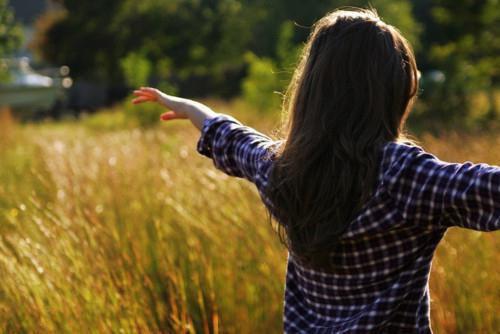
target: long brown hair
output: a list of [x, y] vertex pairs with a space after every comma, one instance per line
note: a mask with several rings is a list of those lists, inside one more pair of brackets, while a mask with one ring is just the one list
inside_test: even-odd
[[283, 109], [288, 115], [286, 139], [277, 155], [270, 176], [267, 194], [273, 205], [273, 214], [277, 219], [281, 237], [294, 257], [312, 268], [325, 269], [329, 266], [329, 258], [339, 238], [374, 191], [377, 176], [381, 149], [386, 142], [400, 140], [404, 123], [418, 89], [418, 73], [414, 55], [409, 44], [397, 29], [381, 21], [373, 10], [338, 10], [328, 14], [315, 24], [287, 92]]

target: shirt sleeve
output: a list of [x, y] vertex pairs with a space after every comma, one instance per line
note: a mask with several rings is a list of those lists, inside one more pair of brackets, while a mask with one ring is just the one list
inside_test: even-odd
[[396, 200], [404, 218], [416, 221], [431, 223], [440, 227], [448, 227], [455, 226], [482, 231], [494, 231], [500, 229], [500, 167], [483, 164], [476, 164], [469, 162], [461, 163], [449, 163], [443, 161], [415, 146], [412, 153], [398, 161], [394, 161], [395, 172], [389, 174], [390, 193]]
[[232, 117], [224, 114], [218, 114], [216, 117], [205, 120], [201, 131], [201, 135], [197, 145], [197, 151], [201, 154], [212, 159], [216, 168], [231, 176], [241, 177], [255, 183], [263, 162], [270, 160], [272, 149], [277, 143], [265, 135], [249, 127], [242, 125], [239, 121]]

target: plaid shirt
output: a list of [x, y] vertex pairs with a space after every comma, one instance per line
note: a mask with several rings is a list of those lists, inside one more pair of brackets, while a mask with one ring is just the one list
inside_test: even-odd
[[[429, 291], [428, 282], [432, 258], [437, 246], [448, 227], [457, 226], [482, 231], [497, 231], [500, 226], [500, 168], [483, 164], [473, 164], [469, 162], [462, 164], [446, 163], [423, 151], [420, 147], [390, 141], [382, 148], [381, 167], [375, 193], [351, 223], [341, 239], [337, 250], [330, 256], [343, 269], [333, 274], [304, 268], [289, 255], [286, 278], [284, 314], [284, 332], [289, 333], [430, 333]], [[248, 179], [256, 185], [264, 203], [272, 210], [272, 205], [263, 193], [272, 163], [272, 152], [280, 143], [240, 123], [230, 116], [219, 114], [214, 118], [206, 120], [197, 146], [198, 152], [212, 159], [216, 167], [229, 175]]]

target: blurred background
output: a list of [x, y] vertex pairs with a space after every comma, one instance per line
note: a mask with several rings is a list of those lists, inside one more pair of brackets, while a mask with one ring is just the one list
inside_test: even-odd
[[[118, 0], [96, 1], [60, 0], [0, 0], [0, 278], [0, 332], [125, 332], [206, 333], [280, 333], [286, 253], [267, 219], [254, 187], [240, 180], [228, 179], [194, 151], [199, 134], [186, 123], [158, 124], [161, 108], [153, 105], [131, 106], [131, 89], [143, 85], [158, 87], [168, 93], [198, 99], [220, 112], [227, 112], [266, 133], [277, 134], [282, 96], [312, 24], [327, 12], [343, 6], [373, 6], [385, 21], [399, 28], [414, 46], [421, 75], [419, 99], [409, 119], [410, 132], [424, 148], [448, 161], [472, 161], [500, 165], [500, 0], [319, 0], [315, 1], [283, 0]], [[500, 274], [498, 270], [500, 243], [492, 234], [450, 229], [437, 251], [431, 275], [431, 322], [435, 333], [495, 333], [500, 327]]]
[[[311, 25], [326, 12], [342, 6], [368, 6], [368, 1], [312, 1], [305, 4], [301, 1], [241, 1], [233, 0], [207, 1], [163, 0], [89, 2], [53, 0], [2, 0], [2, 45], [1, 51], [3, 75], [2, 104], [22, 104], [5, 92], [6, 74], [11, 73], [10, 82], [30, 86], [47, 84], [42, 77], [34, 77], [28, 66], [38, 69], [38, 73], [55, 78], [51, 85], [65, 88], [64, 98], [59, 95], [48, 115], [55, 116], [68, 112], [77, 114], [83, 110], [93, 111], [124, 99], [132, 87], [145, 84], [157, 86], [169, 92], [189, 97], [215, 97], [223, 99], [242, 97], [262, 111], [279, 109], [280, 97], [275, 92], [283, 91], [293, 70], [297, 54], [309, 34]], [[500, 48], [499, 5], [497, 0], [457, 1], [435, 0], [377, 0], [370, 2], [385, 21], [398, 27], [414, 46], [422, 76], [420, 100], [414, 115], [444, 121], [448, 124], [481, 122], [485, 124], [498, 119]], [[40, 111], [49, 109], [43, 103]]]

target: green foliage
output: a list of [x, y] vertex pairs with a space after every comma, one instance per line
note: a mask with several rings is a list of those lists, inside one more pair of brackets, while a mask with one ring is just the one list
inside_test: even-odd
[[[280, 95], [275, 92], [283, 93], [290, 80], [295, 68], [298, 57], [302, 48], [302, 44], [295, 41], [297, 30], [293, 21], [285, 20], [280, 25], [277, 34], [276, 46], [273, 58], [260, 58], [253, 55], [246, 57], [249, 67], [248, 74], [243, 83], [243, 96], [246, 101], [256, 106], [261, 110], [268, 110], [277, 109], [281, 100]], [[419, 25], [412, 16], [411, 5], [407, 0], [395, 1], [378, 0], [370, 3], [388, 23], [392, 24], [400, 28], [408, 39], [418, 47], [418, 39], [421, 29]], [[332, 1], [332, 6], [339, 7], [343, 6], [343, 1]], [[304, 6], [299, 4], [296, 9], [304, 8]], [[366, 5], [366, 3], [360, 2], [359, 6]]]
[[4, 57], [9, 54], [16, 50], [20, 45], [22, 38], [22, 32], [20, 26], [16, 23], [13, 12], [8, 6], [6, 0], [0, 0], [0, 58]]
[[[223, 0], [215, 2], [201, 1], [126, 0], [98, 2], [92, 2], [73, 0], [61, 0], [66, 14], [39, 31], [36, 46], [43, 58], [54, 63], [67, 63], [73, 70], [73, 75], [77, 77], [90, 77], [108, 82], [122, 79], [123, 75], [122, 69], [116, 59], [121, 59], [132, 53], [139, 53], [148, 58], [155, 69], [166, 58], [176, 70], [175, 76], [182, 80], [194, 75], [218, 76], [229, 69], [243, 66], [244, 47], [252, 35], [247, 23], [253, 16], [243, 14], [240, 2], [235, 0]], [[83, 39], [87, 45], [84, 49], [80, 47]]]
[[428, 108], [424, 116], [444, 119], [448, 122], [463, 123], [474, 120], [474, 99], [477, 94], [484, 92], [489, 95], [488, 112], [481, 116], [489, 120], [498, 119], [499, 113], [497, 105], [493, 96], [498, 89], [500, 74], [500, 59], [498, 55], [500, 51], [500, 2], [493, 0], [482, 1], [478, 3], [439, 0], [433, 2], [429, 9], [430, 19], [426, 28], [428, 36], [424, 36], [424, 42], [428, 43], [428, 60], [427, 67], [442, 70], [446, 79], [443, 85], [439, 87], [423, 86], [424, 90], [422, 97]]
[[[0, 0], [0, 59], [5, 57], [9, 55], [19, 47], [21, 43], [22, 39], [22, 32], [20, 26], [16, 23], [13, 12], [7, 5], [6, 0]], [[5, 82], [9, 80], [9, 72], [7, 71], [6, 64], [0, 61], [0, 83]]]
[[[152, 64], [147, 58], [140, 54], [136, 53], [130, 53], [120, 61], [121, 68], [129, 87], [137, 88], [148, 84], [148, 80], [152, 72]], [[133, 105], [129, 102], [130, 98], [123, 104], [124, 114], [129, 121], [141, 127], [149, 127], [158, 124], [161, 113], [165, 112], [164, 108], [156, 104], [146, 103], [138, 107]], [[170, 62], [168, 57], [158, 62], [158, 73], [164, 76], [169, 72]], [[158, 88], [171, 94], [175, 94], [175, 88], [166, 81], [161, 81]]]
[[254, 106], [258, 111], [268, 111], [279, 108], [281, 99], [278, 93], [282, 88], [278, 80], [275, 63], [270, 58], [260, 58], [249, 52], [246, 57], [248, 64], [248, 74], [242, 85], [243, 97], [246, 102]]
[[298, 45], [293, 44], [294, 26], [291, 21], [287, 21], [282, 24], [276, 49], [277, 58], [275, 62], [271, 58], [258, 57], [251, 53], [248, 53], [245, 58], [248, 64], [248, 75], [244, 80], [242, 86], [244, 100], [261, 111], [275, 111], [279, 109], [282, 101], [283, 94], [291, 78], [299, 55], [302, 48]]
[[287, 83], [294, 71], [299, 56], [302, 49], [302, 43], [296, 44], [294, 43], [295, 29], [295, 24], [291, 21], [285, 21], [281, 26], [277, 43], [276, 48], [276, 57], [278, 65], [283, 71], [279, 72], [284, 74], [284, 79]]
[[0, 60], [0, 84], [2, 83], [9, 82], [11, 76], [10, 73], [7, 68], [7, 64], [4, 62]]
[[173, 83], [170, 80], [173, 74], [173, 69], [172, 62], [170, 58], [164, 58], [158, 60], [154, 73], [155, 73], [155, 78], [159, 81], [156, 85], [157, 88], [172, 95], [177, 95], [178, 91], [178, 87]]
[[[151, 0], [138, 1], [128, 0], [114, 0], [103, 2], [90, 2], [74, 0], [60, 0], [66, 11], [55, 20], [52, 12], [39, 21], [47, 20], [46, 24], [41, 24], [36, 44], [41, 55], [48, 61], [68, 64], [73, 70], [73, 76], [91, 76], [103, 81], [120, 80], [123, 74], [116, 60], [138, 52], [147, 57], [155, 69], [161, 60], [168, 58], [175, 69], [175, 76], [182, 81], [192, 76], [207, 76], [219, 85], [234, 85], [234, 82], [224, 82], [224, 73], [241, 70], [245, 63], [244, 55], [249, 51], [260, 57], [266, 57], [282, 62], [279, 44], [285, 29], [290, 33], [287, 40], [295, 46], [307, 37], [308, 29], [291, 29], [292, 21], [303, 27], [310, 26], [327, 11], [346, 4], [345, 1], [328, 1], [311, 3], [306, 6], [299, 0], [281, 0], [270, 2], [263, 0], [173, 1]], [[400, 0], [389, 6], [380, 0], [382, 8], [389, 8], [387, 18], [405, 18], [407, 6], [399, 5], [406, 1]], [[81, 41], [85, 41], [87, 48], [81, 49]], [[359, 5], [367, 5], [360, 0]]]
[[[143, 81], [144, 74], [134, 74], [129, 65], [123, 65], [123, 60], [135, 55], [140, 55], [149, 61], [149, 77], [151, 83], [187, 96], [206, 95], [233, 96], [240, 93], [239, 86], [246, 100], [255, 102], [259, 108], [276, 108], [278, 96], [273, 91], [283, 91], [294, 69], [296, 54], [310, 32], [311, 25], [328, 11], [348, 6], [373, 7], [385, 21], [397, 27], [409, 40], [417, 52], [417, 59], [424, 78], [429, 70], [439, 70], [444, 72], [446, 80], [442, 86], [428, 85], [430, 80], [424, 80], [419, 109], [423, 117], [437, 116], [443, 120], [453, 119], [460, 122], [472, 117], [473, 96], [480, 91], [486, 91], [492, 101], [499, 82], [500, 1], [486, 0], [480, 2], [445, 0], [350, 0], [311, 1], [306, 4], [301, 0], [216, 0], [145, 0], [141, 1], [125, 0], [93, 1], [59, 0], [65, 10], [47, 14], [39, 20], [35, 46], [44, 59], [52, 63], [69, 65], [75, 78], [85, 77], [109, 83], [129, 81], [131, 77], [142, 76], [131, 80], [135, 82]], [[487, 119], [494, 119], [499, 113], [495, 103], [490, 103]], [[250, 76], [246, 79], [242, 77], [245, 72]], [[256, 57], [248, 57], [249, 52]]]
[[120, 65], [126, 81], [130, 87], [138, 87], [146, 85], [151, 74], [152, 67], [151, 63], [147, 58], [140, 54], [132, 52], [125, 57], [120, 60]]

